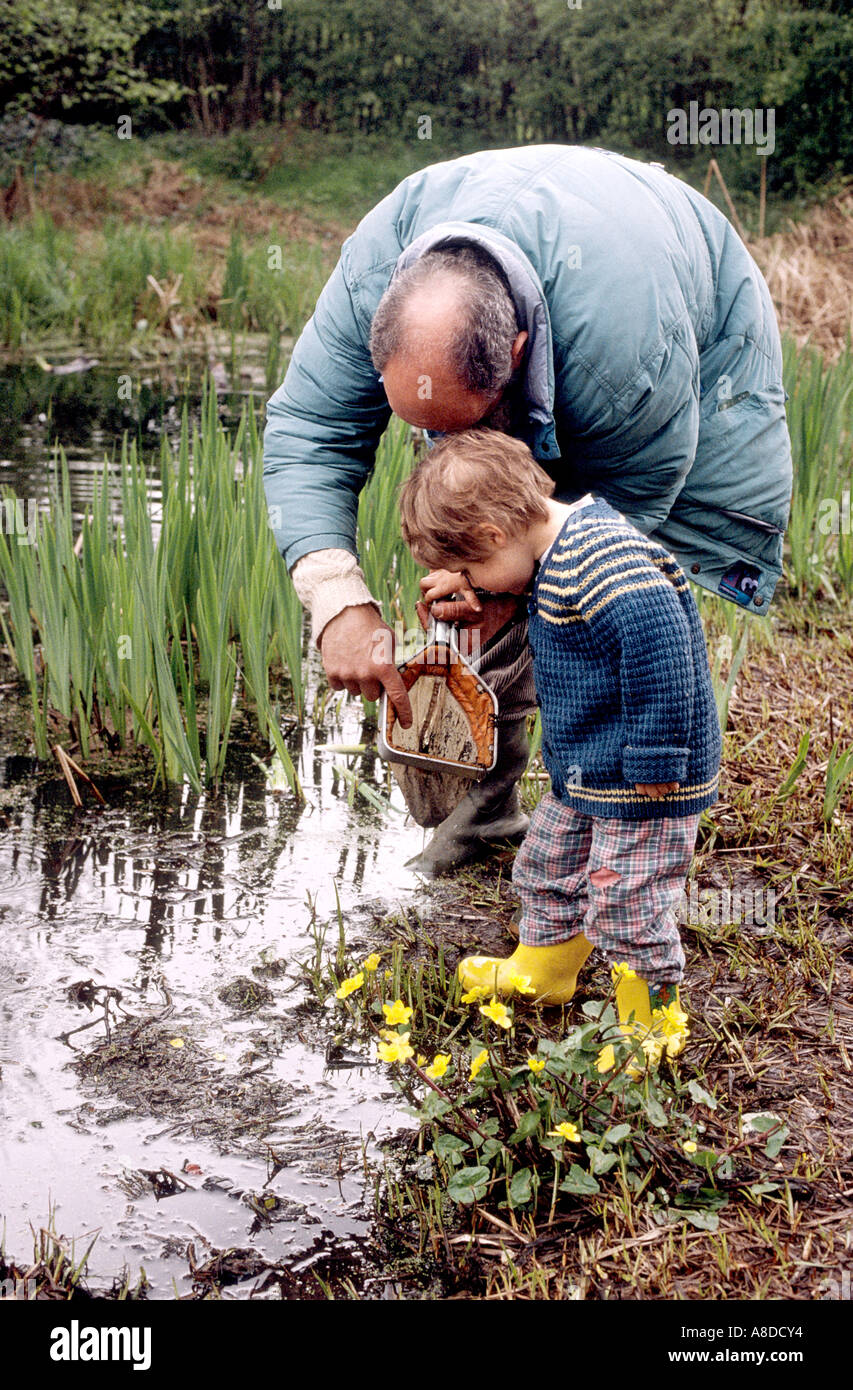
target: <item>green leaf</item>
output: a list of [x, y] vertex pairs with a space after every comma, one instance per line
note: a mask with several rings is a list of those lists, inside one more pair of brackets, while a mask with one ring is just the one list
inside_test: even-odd
[[715, 1211], [687, 1210], [678, 1213], [697, 1228], [715, 1233], [719, 1226], [719, 1216]]
[[718, 1210], [727, 1206], [729, 1202], [728, 1194], [719, 1190], [715, 1187], [703, 1186], [698, 1191], [680, 1192], [675, 1195], [674, 1206], [694, 1210], [698, 1209], [713, 1210]]
[[604, 1008], [600, 1000], [585, 1001], [581, 1007], [581, 1012], [588, 1018], [598, 1022], [604, 1022], [607, 1018], [607, 1008]]
[[806, 730], [802, 736], [797, 753], [787, 777], [780, 787], [777, 793], [777, 799], [786, 800], [791, 794], [794, 786], [806, 765], [810, 739], [810, 730]]
[[789, 1134], [788, 1125], [782, 1124], [778, 1130], [771, 1134], [765, 1147], [766, 1156], [773, 1159], [777, 1157], [783, 1145]]
[[529, 1168], [524, 1168], [519, 1170], [514, 1174], [509, 1187], [509, 1197], [510, 1203], [513, 1207], [532, 1201], [534, 1172]]
[[630, 1135], [631, 1131], [631, 1127], [627, 1122], [607, 1128], [602, 1137], [602, 1143], [613, 1144], [617, 1144]]
[[438, 1157], [442, 1159], [455, 1158], [469, 1147], [467, 1143], [458, 1136], [450, 1134], [442, 1134], [437, 1137], [433, 1145], [433, 1149]]
[[478, 1148], [483, 1145], [487, 1136], [494, 1136], [498, 1130], [499, 1124], [497, 1117], [492, 1117], [488, 1119], [479, 1121], [479, 1128], [481, 1133], [476, 1132], [471, 1135], [471, 1143]]
[[595, 1174], [605, 1174], [619, 1162], [619, 1155], [614, 1153], [607, 1154], [600, 1148], [589, 1146], [587, 1152], [590, 1162], [591, 1172]]
[[592, 1195], [600, 1192], [600, 1187], [595, 1177], [581, 1168], [576, 1164], [572, 1164], [567, 1176], [559, 1186], [559, 1190], [570, 1194], [583, 1195]]
[[521, 1116], [517, 1127], [506, 1142], [513, 1144], [521, 1142], [532, 1136], [541, 1125], [541, 1115], [538, 1110], [527, 1112]]
[[441, 1118], [452, 1109], [452, 1105], [436, 1092], [430, 1091], [425, 1097], [420, 1108], [419, 1114], [425, 1119], [431, 1120]]
[[645, 1096], [642, 1100], [642, 1106], [648, 1118], [652, 1125], [661, 1128], [666, 1126], [668, 1122], [666, 1113], [660, 1102], [653, 1096]]
[[692, 1155], [693, 1161], [708, 1171], [713, 1172], [717, 1167], [718, 1159], [718, 1155], [715, 1151], [706, 1149], [699, 1149], [696, 1153]]
[[540, 1040], [539, 1046], [541, 1053], [545, 1056], [550, 1049], [552, 1055], [564, 1057], [571, 1052], [594, 1046], [597, 1051], [598, 1045], [595, 1040], [599, 1031], [596, 1013], [596, 1022], [575, 1027], [568, 1033], [562, 1043], [546, 1045], [545, 1040]]
[[706, 1106], [713, 1111], [717, 1109], [717, 1103], [713, 1096], [694, 1079], [691, 1079], [688, 1083], [688, 1090], [690, 1095], [695, 1102], [702, 1104]]
[[780, 1117], [772, 1112], [757, 1112], [743, 1115], [744, 1129], [757, 1133], [764, 1133], [774, 1128], [780, 1121]]
[[469, 1205], [476, 1201], [482, 1200], [486, 1193], [490, 1176], [488, 1167], [478, 1166], [464, 1168], [454, 1173], [451, 1177], [448, 1184], [448, 1195], [455, 1201], [464, 1205]]

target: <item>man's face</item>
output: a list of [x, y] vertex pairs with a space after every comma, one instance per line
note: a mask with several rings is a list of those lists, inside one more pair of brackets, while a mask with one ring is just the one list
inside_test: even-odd
[[[446, 367], [434, 348], [420, 356], [398, 356], [387, 363], [383, 373], [383, 384], [389, 404], [396, 415], [408, 423], [434, 433], [445, 434], [456, 433], [475, 426], [490, 427], [505, 431], [509, 430], [508, 387], [491, 392], [469, 391]], [[518, 370], [524, 359], [528, 335], [525, 330], [518, 334], [512, 347], [511, 362], [513, 373]]]
[[396, 415], [408, 423], [431, 432], [446, 434], [462, 431], [481, 423], [487, 425], [487, 416], [500, 402], [503, 392], [483, 393], [470, 391], [438, 364], [419, 364], [396, 357], [386, 365], [383, 375], [383, 384], [389, 404]]

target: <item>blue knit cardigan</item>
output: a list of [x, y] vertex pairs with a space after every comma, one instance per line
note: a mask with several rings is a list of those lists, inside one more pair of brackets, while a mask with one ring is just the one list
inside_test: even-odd
[[[555, 797], [582, 814], [631, 820], [689, 816], [717, 801], [722, 740], [701, 621], [684, 572], [666, 549], [644, 535], [600, 497], [591, 503], [571, 514], [537, 571], [528, 607], [535, 683], [542, 716], [543, 756]], [[678, 790], [658, 799], [636, 792], [635, 785], [678, 782]]]

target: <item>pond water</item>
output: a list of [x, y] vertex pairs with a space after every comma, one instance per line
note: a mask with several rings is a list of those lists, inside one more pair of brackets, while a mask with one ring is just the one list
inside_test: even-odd
[[[244, 402], [252, 396], [262, 425], [267, 394], [258, 345], [250, 343], [242, 350], [239, 365], [231, 371], [213, 352], [207, 357], [187, 357], [181, 364], [155, 363], [100, 362], [88, 369], [64, 374], [46, 371], [36, 363], [0, 363], [0, 486], [9, 485], [20, 498], [42, 504], [49, 498], [57, 443], [61, 444], [67, 458], [74, 515], [81, 517], [91, 498], [94, 477], [99, 475], [105, 458], [119, 457], [123, 435], [136, 442], [140, 456], [150, 463], [156, 475], [162, 436], [179, 437], [183, 404], [197, 416], [204, 367], [211, 367], [223, 424], [236, 426]], [[44, 360], [61, 369], [85, 356], [65, 343], [45, 350]], [[159, 501], [159, 481], [152, 476], [152, 506]], [[121, 397], [119, 381], [129, 383], [130, 399]]]
[[[239, 741], [220, 795], [195, 796], [186, 789], [152, 793], [147, 783], [120, 777], [98, 779], [107, 803], [75, 810], [59, 777], [37, 776], [11, 670], [5, 663], [0, 674], [0, 1021], [0, 1210], [8, 1256], [26, 1265], [33, 1235], [54, 1210], [54, 1229], [75, 1240], [78, 1259], [97, 1230], [87, 1278], [101, 1287], [127, 1266], [132, 1284], [143, 1266], [156, 1299], [189, 1292], [187, 1244], [200, 1265], [211, 1249], [243, 1248], [298, 1269], [333, 1251], [353, 1250], [368, 1237], [373, 1189], [363, 1158], [376, 1159], [378, 1142], [410, 1123], [371, 1049], [341, 1065], [327, 1052], [336, 1022], [316, 1009], [300, 961], [313, 958], [318, 924], [332, 922], [326, 950], [335, 950], [340, 910], [350, 947], [366, 952], [383, 945], [379, 921], [426, 890], [404, 863], [424, 845], [424, 832], [405, 818], [401, 795], [374, 754], [359, 702], [349, 701], [320, 728], [291, 727], [288, 737], [307, 801], [274, 792]], [[52, 436], [67, 444], [81, 510], [93, 469], [127, 425], [101, 369], [48, 383], [30, 367], [0, 374], [2, 432], [0, 478], [33, 496], [48, 484], [46, 461]], [[181, 397], [155, 384], [139, 422], [143, 436], [179, 420]], [[332, 772], [337, 760], [390, 799], [398, 814], [379, 811]], [[106, 988], [120, 991], [108, 1038], [103, 1006]], [[345, 756], [323, 751], [328, 744], [366, 744], [367, 753]], [[309, 710], [321, 672], [316, 655], [309, 662]], [[231, 1291], [239, 1298], [254, 1284], [249, 1278]]]
[[[377, 1141], [407, 1124], [386, 1074], [364, 1047], [364, 1066], [328, 1067], [326, 1052], [336, 1024], [305, 1005], [313, 996], [298, 962], [313, 959], [316, 924], [332, 922], [326, 950], [336, 947], [338, 903], [350, 948], [365, 953], [387, 943], [377, 922], [423, 890], [403, 862], [421, 849], [425, 833], [405, 820], [397, 788], [390, 798], [401, 814], [383, 815], [332, 775], [338, 755], [323, 752], [324, 740], [350, 745], [365, 737], [358, 710], [350, 704], [337, 728], [298, 730], [289, 738], [307, 800], [272, 793], [256, 768], [224, 785], [219, 796], [198, 798], [186, 791], [150, 795], [144, 786], [101, 782], [108, 806], [73, 810], [60, 783], [34, 785], [29, 760], [0, 748], [0, 791], [10, 798], [0, 822], [0, 1199], [7, 1250], [24, 1263], [32, 1244], [28, 1223], [39, 1229], [55, 1205], [55, 1229], [76, 1238], [100, 1230], [89, 1268], [92, 1279], [143, 1265], [156, 1298], [187, 1291], [185, 1247], [192, 1240], [200, 1263], [207, 1247], [252, 1247], [270, 1260], [295, 1261], [350, 1247], [368, 1233], [372, 1180], [366, 1179], [361, 1146], [375, 1160]], [[106, 1035], [101, 1004], [88, 1008], [70, 988], [89, 981], [117, 989], [151, 1056], [151, 1091], [136, 1067], [133, 1088], [121, 1071], [74, 1068], [75, 1059], [103, 1057]], [[344, 759], [367, 784], [385, 789], [385, 768], [369, 754]], [[161, 1199], [139, 1171], [179, 1174], [190, 1186]], [[256, 984], [261, 1003], [244, 1009], [248, 980]], [[95, 1025], [62, 1040], [81, 1024]]]

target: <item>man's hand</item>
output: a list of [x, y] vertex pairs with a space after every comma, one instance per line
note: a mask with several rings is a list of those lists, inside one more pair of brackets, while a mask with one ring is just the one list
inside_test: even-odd
[[680, 784], [677, 782], [662, 784], [635, 784], [635, 789], [638, 793], [649, 796], [655, 799], [659, 799], [668, 793], [676, 791]]
[[371, 604], [349, 606], [325, 625], [320, 640], [320, 650], [331, 690], [344, 690], [372, 701], [379, 700], [383, 685], [396, 710], [402, 727], [407, 728], [412, 724], [411, 705], [401, 676], [394, 663], [394, 631], [383, 622]]

